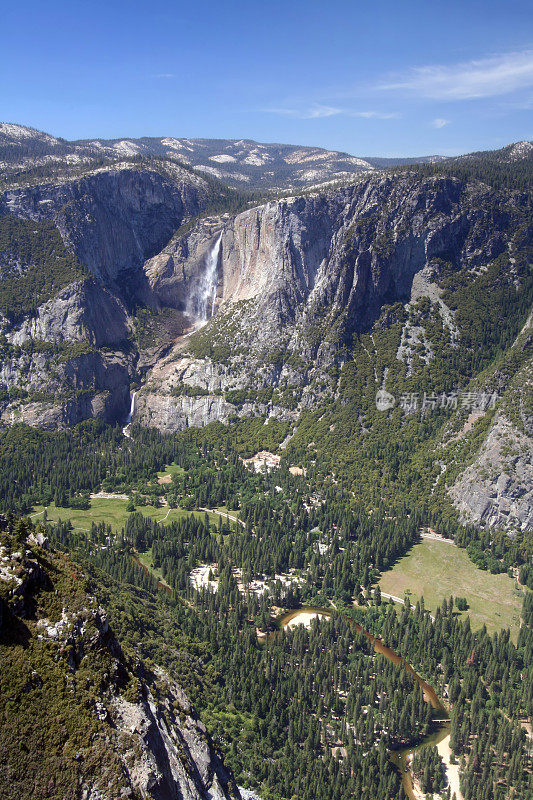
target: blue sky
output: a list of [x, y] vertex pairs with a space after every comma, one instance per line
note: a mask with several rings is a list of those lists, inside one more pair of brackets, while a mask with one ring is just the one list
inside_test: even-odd
[[239, 138], [322, 146], [361, 155], [393, 155], [451, 154], [498, 147], [515, 140], [532, 139], [533, 83], [533, 39], [531, 2], [483, 0], [405, 2], [378, 0], [319, 0], [185, 2], [92, 2], [27, 0], [23, 3], [3, 4], [0, 32], [0, 120], [30, 125], [65, 138], [164, 136]]

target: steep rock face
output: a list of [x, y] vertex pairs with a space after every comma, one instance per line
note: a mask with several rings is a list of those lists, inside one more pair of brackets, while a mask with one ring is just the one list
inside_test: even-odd
[[122, 302], [101, 285], [92, 280], [86, 280], [69, 285], [37, 309], [35, 316], [26, 318], [18, 328], [8, 332], [7, 339], [16, 345], [20, 345], [29, 339], [45, 340], [50, 342], [85, 341], [96, 347], [119, 345], [123, 343], [131, 333], [131, 327], [126, 310]]
[[70, 357], [67, 352], [60, 349], [41, 352], [22, 351], [2, 360], [0, 364], [0, 385], [17, 388], [18, 395], [11, 399], [0, 401], [0, 424], [8, 425], [18, 421], [50, 429], [64, 429], [87, 418], [100, 417], [112, 424], [125, 418], [129, 404], [131, 362], [120, 352], [115, 353], [94, 351]]
[[[203, 180], [175, 165], [161, 170], [138, 169], [130, 165], [96, 170], [81, 178], [10, 190], [0, 195], [0, 215], [9, 214], [36, 221], [51, 220], [58, 228], [68, 248], [74, 251], [78, 263], [94, 276], [65, 286], [31, 313], [16, 322], [0, 319], [0, 326], [9, 346], [4, 349], [0, 371], [0, 380], [12, 393], [11, 402], [0, 400], [0, 417], [3, 424], [23, 419], [31, 424], [47, 427], [65, 427], [92, 416], [100, 416], [110, 422], [124, 419], [129, 405], [129, 385], [136, 357], [132, 336], [133, 328], [123, 300], [148, 294], [141, 267], [146, 258], [159, 251], [179, 226], [203, 209], [210, 193]], [[82, 359], [70, 344], [75, 342], [87, 345]], [[95, 352], [96, 348], [112, 348], [123, 353]]]
[[531, 355], [533, 346], [533, 310], [523, 328], [503, 359], [485, 379], [491, 381], [491, 388], [503, 395], [499, 407], [481, 447], [471, 464], [465, 469], [449, 490], [449, 495], [464, 521], [499, 528], [511, 532], [515, 530], [533, 530], [533, 359]]
[[[187, 235], [175, 237], [164, 252], [143, 267], [152, 290], [161, 303], [184, 304], [190, 275], [200, 271], [218, 231], [222, 230], [217, 286], [217, 314], [206, 326], [177, 347], [164, 364], [180, 359], [187, 351], [193, 360], [180, 379], [185, 385], [205, 387], [210, 393], [248, 387], [259, 389], [298, 386], [298, 408], [310, 408], [328, 392], [330, 368], [341, 365], [354, 333], [370, 329], [384, 306], [425, 296], [437, 304], [445, 326], [458, 338], [453, 314], [440, 299], [442, 275], [465, 268], [475, 275], [501, 254], [510, 250], [513, 235], [509, 210], [526, 202], [520, 193], [498, 193], [481, 183], [470, 184], [451, 177], [418, 178], [407, 175], [373, 175], [343, 188], [310, 193], [265, 204], [224, 220], [213, 220], [209, 227], [195, 226]], [[199, 405], [165, 397], [175, 389], [175, 374], [156, 365], [148, 380], [146, 391], [165, 396], [159, 427], [163, 428], [171, 406], [192, 425]], [[202, 420], [220, 411], [220, 419], [227, 419], [228, 408], [214, 398], [206, 415], [207, 399], [201, 399]], [[139, 422], [144, 416], [142, 394], [139, 399]]]
[[204, 208], [208, 193], [207, 186], [201, 179], [176, 167], [168, 174], [124, 165], [111, 168], [103, 168], [78, 179], [33, 187], [8, 190], [0, 198], [0, 214], [10, 214], [36, 220], [53, 219], [64, 239], [72, 248], [81, 264], [100, 280], [112, 284], [122, 271], [136, 271], [145, 260], [160, 251], [181, 224], [197, 214]]
[[150, 692], [142, 701], [135, 703], [128, 702], [120, 695], [113, 699], [109, 711], [116, 728], [131, 739], [131, 750], [124, 753], [125, 760], [131, 757], [133, 764], [129, 773], [130, 780], [140, 791], [142, 796], [156, 800], [205, 800], [225, 800], [229, 797], [238, 797], [238, 791], [230, 788], [231, 777], [214, 751], [203, 723], [197, 718], [189, 700], [180, 687], [160, 669], [158, 673], [163, 699], [157, 700]]
[[163, 431], [172, 432], [182, 430], [188, 427], [202, 427], [214, 421], [228, 422], [231, 415], [236, 413], [236, 408], [224, 400], [222, 396], [182, 397], [176, 398], [169, 396], [163, 396], [157, 393], [148, 391], [140, 394], [137, 401], [133, 419], [151, 427], [156, 427]]
[[228, 213], [219, 216], [202, 218], [194, 226], [191, 232], [184, 236], [176, 235], [161, 252], [145, 262], [143, 270], [148, 286], [142, 298], [146, 304], [158, 309], [167, 306], [186, 311], [189, 298], [199, 278], [205, 271], [208, 254], [224, 225], [229, 219]]
[[450, 495], [463, 520], [506, 530], [533, 530], [533, 438], [517, 429], [503, 414], [498, 414], [474, 463], [465, 470], [458, 481], [450, 490]]
[[286, 421], [296, 421], [297, 415], [294, 411], [267, 403], [251, 402], [236, 406], [217, 395], [193, 397], [174, 397], [147, 390], [140, 393], [136, 402], [133, 420], [168, 433], [178, 432], [190, 427], [203, 427], [215, 421], [228, 423], [233, 416], [266, 416]]
[[307, 197], [297, 197], [259, 207], [238, 215], [225, 230], [222, 238], [223, 266], [223, 301], [236, 302], [258, 297], [271, 302], [276, 295], [285, 294], [290, 308], [306, 301], [314, 287], [317, 274], [329, 253], [336, 230], [341, 225], [344, 202], [343, 192]]
[[[442, 259], [456, 267], [467, 264], [474, 269], [484, 266], [507, 248], [508, 213], [497, 210], [498, 200], [491, 189], [481, 184], [471, 186], [452, 178], [438, 177], [422, 180], [407, 176], [375, 175], [348, 187], [284, 199], [243, 212], [228, 221], [218, 220], [222, 233], [218, 294], [221, 311], [242, 301], [254, 301], [247, 309], [250, 327], [258, 321], [271, 338], [285, 325], [322, 316], [334, 306], [343, 316], [345, 331], [362, 330], [374, 321], [383, 304], [409, 300], [414, 276], [435, 259]], [[145, 264], [145, 273], [155, 294], [161, 291], [161, 302], [168, 301], [174, 287], [174, 303], [183, 302], [182, 284], [198, 269], [214, 237], [213, 224], [207, 230], [201, 226], [169, 243], [163, 254]], [[520, 203], [524, 200], [517, 194], [509, 202]], [[256, 347], [260, 342], [247, 342]]]
[[[212, 741], [182, 688], [161, 669], [148, 670], [124, 654], [109, 624], [105, 611], [85, 589], [85, 579], [78, 566], [62, 554], [51, 550], [39, 534], [30, 536], [31, 548], [19, 543], [16, 551], [12, 538], [0, 532], [0, 647], [3, 686], [9, 686], [9, 692], [25, 694], [11, 715], [9, 726], [0, 731], [0, 774], [6, 799], [29, 796], [52, 779], [57, 796], [63, 796], [75, 786], [84, 800], [239, 800], [240, 796], [232, 776], [213, 747]], [[18, 769], [20, 750], [36, 769]], [[40, 717], [24, 735], [29, 717], [38, 709]], [[6, 696], [0, 696], [0, 709], [4, 718]], [[39, 539], [49, 550], [38, 547]]]
[[375, 176], [340, 190], [283, 200], [238, 215], [225, 231], [222, 239], [223, 301], [232, 302], [256, 298], [260, 314], [270, 311], [282, 322], [319, 314], [333, 305], [345, 316], [348, 330], [361, 330], [373, 322], [383, 304], [409, 300], [414, 275], [435, 258], [445, 259], [454, 265], [469, 264], [473, 267], [487, 263], [506, 248], [506, 213], [495, 213], [491, 190], [481, 185], [472, 188], [455, 179], [440, 177], [419, 181], [407, 176]]

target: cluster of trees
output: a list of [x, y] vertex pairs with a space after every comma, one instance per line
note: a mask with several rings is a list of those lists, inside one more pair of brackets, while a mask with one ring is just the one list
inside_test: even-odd
[[520, 567], [519, 574], [519, 582], [524, 585], [533, 590], [533, 566], [529, 563], [525, 563]]
[[412, 765], [412, 769], [417, 778], [423, 792], [427, 794], [432, 793], [437, 793], [441, 794], [446, 787], [445, 768], [436, 746], [428, 746], [422, 748], [414, 754]]
[[530, 192], [533, 179], [533, 160], [529, 154], [523, 158], [512, 159], [508, 157], [512, 145], [500, 150], [479, 152], [470, 154], [468, 158], [460, 157], [432, 164], [420, 164], [394, 168], [394, 171], [399, 171], [412, 173], [419, 177], [427, 177], [437, 175], [448, 175], [464, 181], [481, 181], [497, 189], [502, 188]]
[[0, 218], [0, 253], [2, 260], [2, 274], [0, 282], [0, 306], [4, 314], [12, 324], [25, 315], [30, 314], [43, 302], [56, 293], [62, 286], [87, 276], [73, 255], [67, 250], [55, 225], [50, 221], [25, 220], [9, 215]]
[[[272, 421], [266, 426], [263, 419], [247, 418], [229, 427], [216, 422], [201, 430], [191, 430], [174, 436], [164, 435], [156, 430], [133, 425], [131, 438], [124, 438], [120, 426], [112, 427], [99, 420], [87, 420], [66, 432], [38, 430], [24, 424], [17, 424], [0, 433], [0, 508], [24, 513], [36, 504], [49, 504], [54, 498], [57, 490], [64, 492], [67, 497], [100, 489], [118, 492], [142, 492], [152, 495], [180, 492], [191, 497], [193, 502], [205, 500], [207, 504], [216, 505], [219, 500], [231, 500], [237, 495], [252, 496], [267, 479], [253, 474], [243, 466], [240, 457], [249, 457], [262, 448], [276, 448], [288, 432], [288, 424]], [[179, 464], [187, 473], [188, 477], [183, 485], [178, 481], [167, 487], [158, 486], [156, 475], [164, 466], [173, 463]]]
[[400, 616], [388, 609], [386, 615], [377, 613], [365, 615], [365, 624], [369, 625], [374, 615], [373, 629], [430, 679], [442, 697], [448, 696], [451, 707], [451, 746], [455, 754], [462, 759], [462, 790], [466, 800], [499, 800], [509, 796], [512, 787], [517, 797], [526, 797], [533, 789], [532, 761], [526, 733], [520, 722], [532, 716], [533, 707], [533, 593], [527, 592], [524, 597], [523, 620], [516, 647], [506, 629], [490, 637], [484, 628], [476, 632], [471, 632], [469, 619], [460, 620], [453, 614], [453, 600], [443, 602], [432, 621], [420, 602], [414, 611], [405, 606]]
[[529, 531], [515, 531], [512, 537], [506, 533], [487, 529], [481, 530], [473, 526], [457, 526], [454, 535], [455, 542], [461, 547], [465, 547], [471, 560], [480, 568], [488, 570], [494, 574], [508, 571], [511, 567], [520, 565], [519, 579], [522, 584], [533, 588], [533, 571], [529, 565], [533, 554], [533, 541]]
[[109, 491], [133, 491], [136, 487], [143, 488], [153, 480], [158, 470], [178, 458], [188, 467], [190, 459], [201, 459], [190, 442], [173, 437], [166, 437], [152, 429], [135, 428], [135, 437], [127, 440], [119, 427], [111, 427], [98, 420], [92, 420], [80, 424], [66, 433], [38, 430], [22, 424], [13, 426], [0, 435], [0, 502], [3, 510], [28, 511], [35, 503], [48, 504], [57, 496], [69, 497], [97, 490], [100, 486]]

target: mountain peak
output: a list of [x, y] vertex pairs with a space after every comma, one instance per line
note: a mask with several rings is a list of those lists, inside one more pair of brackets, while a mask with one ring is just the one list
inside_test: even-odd
[[38, 139], [41, 141], [45, 141], [51, 144], [57, 144], [61, 141], [51, 135], [33, 128], [14, 123], [4, 122], [0, 122], [0, 134], [16, 140], [33, 139]]
[[527, 140], [523, 140], [513, 144], [509, 146], [509, 150], [508, 155], [509, 160], [518, 160], [522, 159], [527, 158], [532, 154], [533, 150], [533, 143]]

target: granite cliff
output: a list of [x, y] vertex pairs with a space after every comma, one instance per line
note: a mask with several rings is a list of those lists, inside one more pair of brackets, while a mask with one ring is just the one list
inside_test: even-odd
[[[206, 327], [190, 336], [155, 366], [138, 398], [137, 417], [142, 422], [144, 408], [151, 423], [163, 429], [180, 429], [190, 416], [196, 423], [228, 418], [232, 410], [215, 395], [228, 390], [260, 390], [292, 386], [299, 388], [298, 408], [314, 406], [331, 387], [330, 370], [343, 365], [354, 336], [372, 329], [385, 307], [420, 301], [424, 296], [435, 305], [452, 344], [459, 334], [454, 312], [443, 302], [441, 281], [452, 272], [474, 277], [494, 260], [513, 252], [516, 227], [512, 217], [523, 217], [523, 195], [500, 196], [488, 187], [444, 177], [415, 180], [409, 176], [371, 176], [342, 189], [317, 192], [269, 203], [246, 211], [228, 220], [214, 219], [171, 242], [163, 254], [145, 263], [145, 273], [157, 301], [183, 307], [184, 286], [193, 266], [200, 264], [221, 232], [216, 308], [217, 314]], [[204, 395], [194, 400], [190, 396], [168, 400], [166, 395], [179, 392], [181, 384], [213, 394], [209, 403]], [[292, 409], [283, 411], [271, 404], [271, 411], [293, 418]], [[404, 346], [396, 355], [407, 359], [410, 347]], [[504, 280], [514, 281], [512, 265]]]
[[4, 220], [24, 220], [35, 223], [36, 229], [28, 232], [43, 238], [41, 253], [50, 254], [48, 223], [61, 234], [62, 247], [52, 241], [51, 260], [60, 259], [71, 253], [78, 270], [86, 276], [69, 283], [69, 272], [64, 269], [44, 296], [33, 288], [39, 281], [39, 260], [24, 247], [12, 248], [13, 236], [9, 229], [3, 256], [8, 266], [3, 270], [13, 297], [17, 292], [17, 277], [22, 285], [18, 291], [34, 291], [38, 299], [20, 314], [7, 305], [0, 310], [0, 326], [3, 337], [3, 355], [0, 367], [0, 381], [8, 391], [1, 413], [2, 422], [23, 421], [52, 428], [68, 426], [88, 417], [101, 416], [111, 423], [125, 418], [129, 404], [130, 385], [138, 356], [133, 338], [132, 303], [145, 292], [142, 264], [164, 246], [178, 227], [199, 213], [207, 204], [211, 191], [203, 180], [174, 165], [157, 169], [139, 169], [126, 164], [108, 169], [98, 169], [76, 180], [61, 180], [24, 188], [12, 187], [0, 195], [0, 218]]
[[499, 364], [487, 378], [492, 387], [499, 386], [502, 393], [502, 399], [481, 446], [474, 458], [450, 489], [450, 495], [464, 521], [507, 530], [530, 531], [533, 526], [533, 313], [528, 320], [507, 354], [503, 364]]

